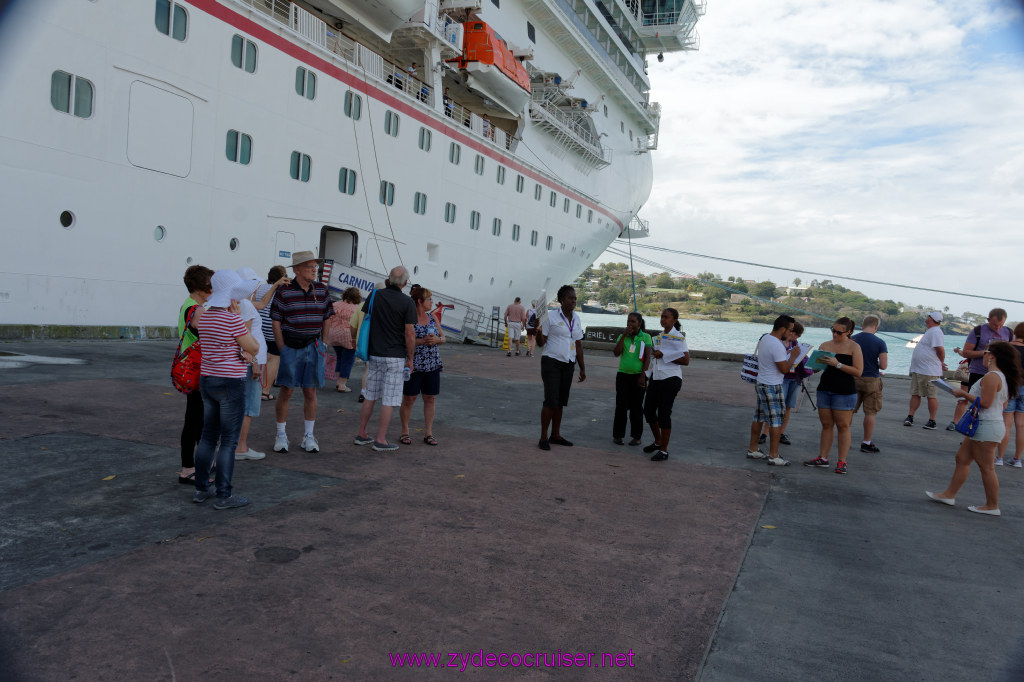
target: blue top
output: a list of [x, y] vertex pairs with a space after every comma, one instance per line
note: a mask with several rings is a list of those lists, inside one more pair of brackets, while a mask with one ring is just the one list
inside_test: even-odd
[[[416, 345], [414, 356], [413, 370], [417, 372], [429, 372], [442, 369], [442, 362], [440, 357], [439, 346]], [[435, 336], [440, 336], [433, 317], [428, 315], [429, 321], [427, 325], [414, 324], [414, 330], [417, 339], [426, 337], [429, 333]]]
[[863, 368], [862, 377], [880, 377], [880, 371], [878, 357], [881, 353], [887, 353], [887, 347], [885, 342], [877, 337], [876, 333], [861, 332], [850, 337], [861, 347], [863, 356]]

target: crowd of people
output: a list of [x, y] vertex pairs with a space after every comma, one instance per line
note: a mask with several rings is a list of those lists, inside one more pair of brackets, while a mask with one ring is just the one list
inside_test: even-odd
[[[288, 453], [287, 420], [292, 393], [301, 388], [303, 404], [302, 451], [320, 452], [315, 432], [318, 390], [324, 386], [327, 344], [335, 348], [336, 390], [346, 394], [357, 354], [365, 361], [358, 432], [353, 443], [387, 453], [412, 444], [410, 421], [417, 398], [422, 396], [425, 445], [437, 446], [433, 425], [443, 363], [438, 347], [447, 341], [429, 289], [409, 283], [408, 271], [400, 265], [364, 300], [359, 288], [348, 288], [336, 303], [317, 277], [320, 260], [308, 251], [294, 253], [291, 279], [281, 265], [271, 268], [264, 283], [250, 268], [215, 271], [192, 265], [183, 276], [189, 295], [179, 310], [178, 328], [183, 350], [201, 340], [202, 360], [200, 387], [188, 395], [181, 439], [180, 483], [194, 485], [193, 501], [201, 503], [213, 496], [216, 510], [245, 506], [249, 500], [232, 492], [233, 462], [265, 458], [247, 442], [251, 420], [259, 416], [261, 402], [275, 401], [275, 452]], [[996, 466], [1003, 465], [1012, 427], [1017, 429], [1013, 456], [1007, 464], [1021, 468], [1024, 451], [1024, 322], [1011, 331], [1004, 326], [1007, 314], [997, 307], [955, 352], [965, 358], [962, 384], [954, 388], [940, 382], [946, 368], [941, 312], [928, 313], [925, 332], [915, 346], [910, 367], [910, 405], [904, 426], [911, 426], [922, 399], [927, 401], [929, 418], [923, 429], [937, 429], [937, 387], [944, 387], [958, 399], [949, 430], [976, 401], [978, 429], [961, 442], [952, 479], [944, 492], [926, 494], [935, 501], [952, 506], [973, 462], [979, 467], [987, 500], [970, 511], [999, 516]], [[660, 315], [660, 330], [649, 334], [640, 313], [630, 313], [612, 352], [618, 358], [612, 440], [623, 446], [629, 426], [630, 446], [641, 446], [646, 424], [653, 441], [642, 449], [655, 461], [668, 460], [673, 408], [690, 355], [676, 309], [666, 307]], [[806, 467], [831, 468], [830, 454], [836, 443], [835, 474], [847, 474], [854, 413], [863, 409], [862, 453], [880, 453], [872, 438], [876, 419], [882, 408], [882, 373], [887, 367], [887, 346], [877, 334], [881, 319], [869, 314], [856, 335], [854, 320], [842, 316], [831, 325], [831, 337], [812, 358], [821, 375], [815, 394], [821, 430], [817, 457], [803, 462]], [[577, 292], [568, 284], [557, 291], [558, 307], [549, 312], [535, 300], [527, 310], [518, 297], [503, 313], [509, 331], [507, 356], [521, 355], [520, 339], [525, 330], [528, 357], [540, 347], [543, 391], [538, 448], [573, 445], [560, 431], [573, 380], [586, 381], [582, 322], [576, 310]], [[811, 370], [807, 345], [799, 343], [804, 327], [790, 315], [780, 315], [758, 342], [754, 409], [746, 456], [777, 467], [791, 464], [780, 455], [780, 446], [792, 443], [785, 430]], [[395, 407], [399, 407], [400, 433], [397, 444], [388, 440], [387, 432]], [[374, 435], [369, 432], [377, 401], [381, 403]]]

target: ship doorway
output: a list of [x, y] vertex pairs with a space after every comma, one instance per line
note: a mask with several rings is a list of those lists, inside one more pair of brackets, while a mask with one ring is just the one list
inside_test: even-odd
[[276, 232], [276, 252], [274, 260], [275, 264], [290, 267], [292, 263], [292, 253], [294, 249], [295, 241], [295, 237], [294, 233], [282, 231]]
[[337, 266], [348, 267], [356, 264], [358, 238], [357, 234], [353, 231], [327, 226], [322, 226], [320, 240], [320, 258], [332, 260]]

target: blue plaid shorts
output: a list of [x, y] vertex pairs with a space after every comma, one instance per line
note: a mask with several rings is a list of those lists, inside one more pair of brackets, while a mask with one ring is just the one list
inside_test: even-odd
[[758, 383], [754, 385], [757, 398], [757, 402], [753, 422], [767, 422], [770, 427], [782, 427], [785, 410], [784, 392], [781, 385], [769, 385]]

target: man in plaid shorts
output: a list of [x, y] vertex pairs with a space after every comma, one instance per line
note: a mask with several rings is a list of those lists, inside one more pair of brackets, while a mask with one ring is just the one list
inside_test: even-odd
[[[792, 365], [800, 351], [799, 346], [794, 347], [788, 354], [782, 340], [794, 328], [795, 319], [788, 315], [780, 315], [774, 322], [772, 333], [762, 336], [757, 348], [758, 364], [758, 374], [755, 386], [757, 405], [751, 427], [747, 457], [753, 459], [763, 459], [771, 466], [788, 466], [790, 462], [778, 456], [778, 451], [785, 409], [784, 395], [782, 386], [784, 375], [792, 369]], [[768, 425], [770, 438], [769, 455], [758, 449], [758, 440], [766, 421]]]
[[[402, 404], [405, 367], [412, 368], [416, 341], [414, 327], [418, 318], [413, 300], [401, 290], [408, 284], [408, 271], [401, 265], [391, 270], [385, 288], [373, 291], [363, 306], [363, 312], [370, 316], [367, 379], [361, 411], [359, 432], [353, 443], [357, 445], [371, 445], [375, 451], [392, 451], [398, 449], [399, 445], [387, 442], [386, 433], [394, 408]], [[367, 428], [377, 399], [383, 401], [376, 438], [368, 436]]]

